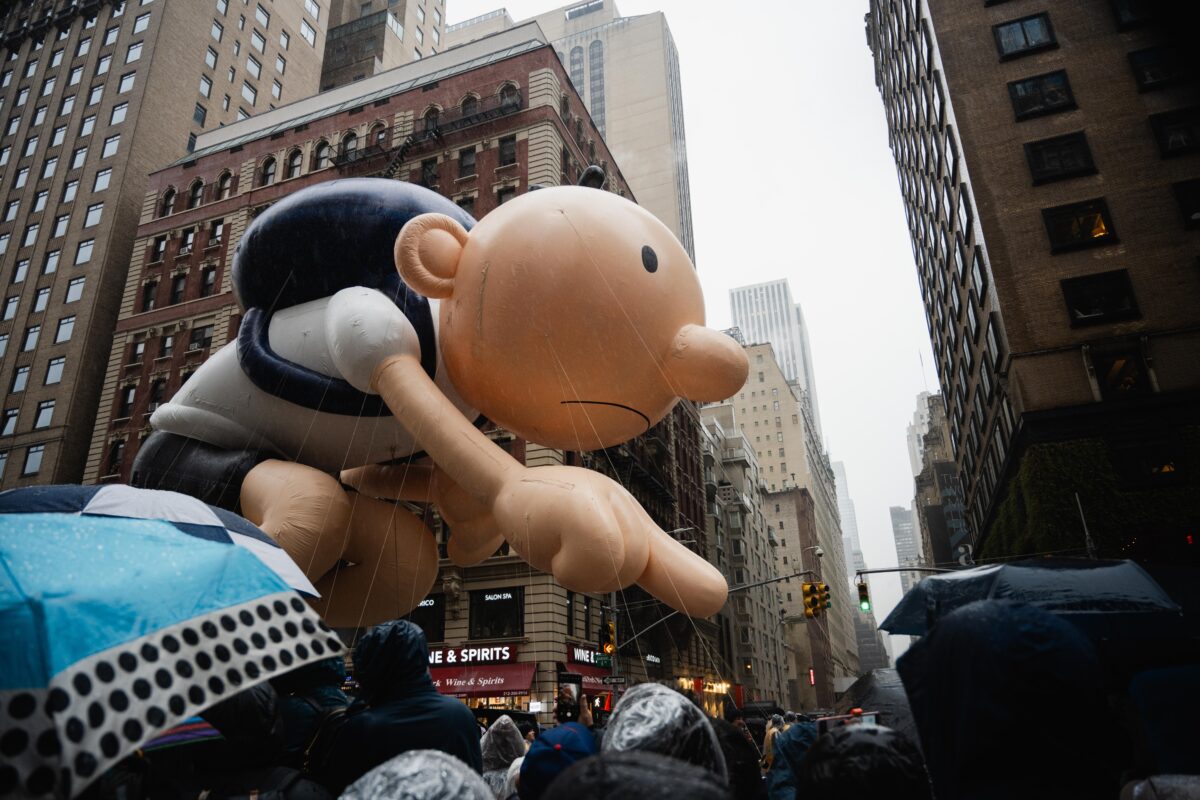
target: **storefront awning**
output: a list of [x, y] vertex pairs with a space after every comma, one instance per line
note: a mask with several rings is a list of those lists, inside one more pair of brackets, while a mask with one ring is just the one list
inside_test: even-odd
[[484, 665], [461, 667], [431, 668], [430, 673], [438, 691], [444, 694], [462, 697], [479, 697], [516, 696], [529, 694], [536, 663], [523, 663]]
[[584, 693], [591, 695], [610, 692], [612, 687], [603, 683], [602, 679], [612, 674], [611, 670], [574, 662], [570, 662], [568, 666], [569, 671], [581, 674], [583, 678], [582, 687]]

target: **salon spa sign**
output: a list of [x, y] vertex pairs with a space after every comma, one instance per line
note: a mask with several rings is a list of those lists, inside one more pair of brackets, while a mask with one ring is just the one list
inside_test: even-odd
[[509, 663], [517, 661], [517, 647], [510, 645], [501, 645], [497, 646], [476, 646], [445, 648], [431, 648], [429, 655], [429, 663], [431, 667], [459, 666], [467, 666], [481, 664]]

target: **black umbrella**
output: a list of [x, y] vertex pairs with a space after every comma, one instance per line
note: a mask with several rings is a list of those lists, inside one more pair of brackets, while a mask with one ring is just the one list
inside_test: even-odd
[[892, 668], [874, 670], [858, 678], [837, 701], [835, 708], [836, 714], [848, 714], [852, 708], [860, 708], [865, 712], [878, 712], [877, 724], [903, 732], [914, 744], [919, 741], [916, 726], [905, 689], [897, 670]]
[[1027, 603], [1064, 618], [1091, 633], [1101, 635], [1158, 635], [1182, 622], [1181, 609], [1146, 571], [1134, 562], [1073, 559], [1039, 559], [984, 566], [927, 577], [907, 593], [879, 627], [894, 634], [924, 635], [939, 618], [960, 607], [983, 599], [1005, 599]]

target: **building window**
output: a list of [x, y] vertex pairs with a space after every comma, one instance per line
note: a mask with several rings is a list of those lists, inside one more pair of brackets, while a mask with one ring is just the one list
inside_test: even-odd
[[1192, 107], [1151, 115], [1150, 122], [1163, 157], [1171, 157], [1200, 150], [1200, 107]]
[[255, 104], [257, 97], [257, 89], [246, 81], [243, 81], [243, 85], [241, 91], [242, 96], [251, 104]]
[[125, 61], [126, 64], [134, 62], [140, 59], [143, 46], [143, 42], [137, 42], [129, 46], [127, 50], [127, 55]]
[[81, 265], [90, 262], [94, 247], [94, 239], [89, 239], [81, 242], [77, 245], [76, 257], [74, 261], [75, 265]]
[[30, 371], [30, 367], [26, 366], [21, 366], [16, 368], [11, 386], [11, 393], [18, 393], [23, 391], [27, 388]]
[[460, 177], [466, 177], [476, 175], [476, 152], [474, 147], [463, 149], [459, 151], [459, 169]]
[[50, 250], [46, 255], [43, 266], [42, 274], [52, 274], [56, 272], [60, 258], [61, 250]]
[[189, 349], [203, 349], [211, 346], [214, 326], [210, 324], [192, 328], [189, 340]]
[[230, 173], [225, 172], [219, 177], [217, 191], [218, 199], [226, 199], [231, 195], [232, 177]]
[[147, 30], [149, 22], [150, 14], [149, 12], [136, 16], [133, 28], [133, 33], [139, 33]]
[[1109, 0], [1112, 8], [1119, 30], [1125, 30], [1140, 26], [1150, 19], [1149, 7], [1151, 3], [1146, 0]]
[[431, 188], [437, 185], [438, 181], [437, 157], [429, 159], [423, 160], [421, 166], [421, 182], [424, 187]]
[[1081, 131], [1025, 144], [1025, 150], [1034, 185], [1095, 173], [1095, 168], [1085, 134]]
[[332, 149], [328, 142], [322, 140], [317, 145], [314, 156], [314, 165], [316, 169], [323, 169], [329, 167], [332, 162]]
[[40, 335], [40, 325], [33, 325], [27, 327], [24, 332], [20, 349], [20, 352], [28, 352], [35, 349]]
[[51, 359], [48, 363], [44, 381], [44, 385], [53, 385], [61, 382], [65, 364], [65, 357], [57, 357]]
[[54, 342], [57, 344], [69, 341], [73, 333], [76, 317], [72, 315], [60, 319], [58, 323]]
[[106, 158], [115, 155], [118, 149], [120, 140], [120, 134], [108, 137], [104, 141], [101, 157]]
[[215, 287], [216, 267], [208, 267], [203, 270], [201, 274], [201, 279], [200, 296], [205, 297], [212, 296], [215, 292]]
[[86, 115], [81, 122], [79, 136], [86, 136], [93, 132], [95, 125], [96, 115]]
[[282, 93], [282, 84], [277, 80], [273, 80], [272, 83], [271, 93], [273, 98], [277, 100], [281, 99]]
[[113, 107], [110, 118], [110, 125], [115, 125], [124, 122], [127, 114], [128, 106], [128, 102], [123, 102]]
[[524, 587], [517, 586], [492, 589], [470, 591], [470, 626], [469, 639], [487, 639], [519, 637], [524, 635]]
[[310, 46], [315, 47], [316, 37], [316, 31], [306, 20], [302, 20], [300, 29], [301, 35]]
[[45, 449], [45, 445], [33, 445], [27, 448], [26, 454], [21, 474], [24, 477], [36, 475], [40, 471]]
[[78, 277], [69, 281], [67, 290], [64, 302], [68, 304], [79, 301], [82, 297], [83, 291], [85, 284], [86, 278], [82, 277]]
[[251, 43], [253, 47], [261, 53], [265, 53], [265, 49], [266, 41], [262, 34], [257, 31], [252, 31], [251, 38]]
[[261, 4], [256, 4], [255, 17], [257, 22], [266, 28], [269, 27], [270, 15], [263, 7]]
[[590, 108], [592, 117], [601, 135], [605, 135], [605, 124], [606, 108], [604, 78], [604, 63], [603, 42], [598, 39], [592, 41], [589, 46], [589, 78]]
[[22, 243], [22, 246], [32, 246], [36, 241], [40, 227], [40, 224], [36, 223], [26, 227]]
[[224, 224], [224, 219], [220, 218], [211, 221], [209, 226], [207, 247], [214, 247], [219, 246], [223, 238]]
[[142, 311], [148, 311], [152, 310], [156, 307], [157, 291], [158, 286], [157, 282], [149, 282], [142, 285], [141, 302]]
[[1042, 13], [994, 26], [993, 31], [997, 47], [1002, 60], [1027, 54], [1058, 46], [1047, 13]]
[[44, 311], [47, 307], [50, 293], [50, 289], [47, 287], [37, 289], [34, 300], [33, 311], [36, 313]]
[[87, 102], [87, 106], [97, 105], [101, 101], [103, 94], [103, 85], [99, 85], [90, 88]]
[[169, 300], [169, 305], [176, 305], [182, 302], [184, 298], [186, 287], [187, 274], [180, 274], [173, 277], [171, 284]]
[[1173, 188], [1176, 199], [1182, 213], [1184, 222], [1184, 227], [1188, 229], [1200, 229], [1200, 179], [1195, 179], [1174, 184]]
[[221, 41], [223, 34], [223, 25], [217, 21], [214, 20], [211, 28], [211, 35], [213, 39], [219, 42]]
[[150, 257], [150, 263], [154, 263], [161, 262], [165, 256], [166, 240], [166, 236], [159, 236], [154, 239], [151, 250]]
[[301, 172], [303, 156], [300, 150], [296, 149], [289, 153], [286, 166], [286, 178], [294, 178], [300, 176]]
[[37, 404], [37, 413], [34, 417], [34, 431], [41, 431], [41, 429], [50, 427], [50, 422], [54, 421], [54, 402], [51, 398], [50, 401], [43, 401]]
[[1120, 269], [1108, 272], [1062, 280], [1061, 285], [1072, 327], [1077, 327], [1107, 323], [1136, 318], [1140, 316], [1127, 270]]
[[86, 158], [87, 152], [87, 147], [80, 147], [73, 151], [70, 165], [70, 169], [77, 169], [82, 167]]
[[1097, 346], [1089, 347], [1089, 354], [1095, 377], [1100, 390], [1101, 398], [1106, 401], [1116, 401], [1135, 398], [1150, 393], [1152, 389], [1147, 368], [1136, 344], [1119, 345]]
[[123, 465], [125, 450], [125, 441], [119, 439], [110, 443], [106, 459], [107, 466], [106, 471], [106, 475], [115, 475], [120, 473]]
[[499, 141], [499, 165], [503, 166], [515, 164], [517, 160], [516, 136], [512, 136], [502, 137]]
[[352, 131], [347, 133], [342, 137], [340, 149], [342, 157], [346, 159], [352, 159], [357, 150], [358, 138], [357, 134]]
[[1183, 79], [1184, 73], [1177, 50], [1169, 47], [1159, 46], [1129, 53], [1128, 57], [1133, 74], [1140, 91], [1150, 91], [1174, 84]]
[[320, 8], [316, 0], [304, 0], [305, 9], [314, 19], [319, 20], [320, 16]]
[[93, 192], [98, 192], [105, 191], [109, 187], [112, 173], [112, 168], [105, 168], [97, 172], [94, 178]]
[[475, 206], [475, 196], [472, 195], [459, 198], [455, 201], [457, 206], [470, 216], [474, 218]]
[[502, 205], [512, 199], [516, 196], [516, 187], [509, 187], [507, 188], [502, 188], [497, 191], [497, 205]]
[[575, 46], [570, 52], [570, 58], [569, 73], [571, 81], [577, 92], [582, 99], [585, 90], [584, 83], [584, 54], [582, 46]]
[[85, 214], [85, 219], [83, 227], [92, 227], [100, 223], [102, 215], [103, 207], [103, 203], [89, 205]]
[[275, 158], [271, 157], [264, 161], [259, 171], [260, 180], [259, 182], [260, 186], [268, 186], [275, 182], [277, 165]]
[[1057, 253], [1089, 247], [1107, 245], [1117, 241], [1112, 222], [1106, 203], [1102, 198], [1042, 210], [1043, 217], [1051, 245], [1051, 252]]
[[133, 88], [135, 80], [135, 73], [131, 72], [126, 74], [121, 77], [118, 87], [118, 93], [123, 93], [127, 92]]

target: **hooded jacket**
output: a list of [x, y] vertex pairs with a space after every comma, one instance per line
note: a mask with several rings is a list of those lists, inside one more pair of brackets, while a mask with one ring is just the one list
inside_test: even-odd
[[797, 796], [797, 777], [810, 747], [817, 738], [816, 724], [811, 722], [799, 722], [792, 725], [788, 730], [777, 735], [774, 740], [775, 759], [766, 777], [768, 797], [772, 800], [794, 800]]
[[880, 725], [861, 723], [836, 728], [817, 738], [808, 751], [797, 776], [797, 796], [827, 800], [853, 800], [857, 798], [887, 797], [896, 800], [931, 800], [930, 783], [919, 751], [903, 734]]
[[1018, 797], [1052, 797], [1061, 800], [1114, 796], [1119, 788], [1116, 753], [1112, 751], [1112, 721], [1108, 718], [1103, 670], [1094, 647], [1074, 625], [1033, 606], [1001, 600], [983, 600], [966, 605], [939, 619], [927, 636], [917, 640], [897, 662], [919, 732], [926, 762], [937, 797], [983, 800]]
[[359, 698], [362, 703], [354, 708], [332, 744], [321, 781], [336, 793], [376, 766], [400, 754], [414, 750], [439, 750], [459, 758], [477, 773], [482, 772], [482, 759], [477, 724], [471, 711], [457, 699], [440, 694], [434, 686], [428, 670], [428, 650], [424, 633], [418, 626], [405, 620], [398, 620], [375, 627], [360, 640], [354, 651], [355, 676], [361, 687]]
[[350, 699], [340, 690], [346, 674], [343, 659], [339, 656], [311, 663], [277, 677], [271, 681], [280, 696], [280, 713], [283, 720], [285, 737], [284, 762], [291, 766], [302, 766], [305, 751], [313, 740], [325, 716], [336, 709], [349, 707]]
[[482, 754], [483, 778], [497, 798], [501, 797], [508, 775], [508, 769], [512, 762], [526, 754], [525, 741], [516, 725], [510, 717], [504, 715], [496, 719], [484, 734], [480, 742]]
[[691, 800], [730, 800], [731, 795], [715, 774], [704, 768], [650, 751], [608, 751], [576, 763], [556, 777], [542, 796], [544, 800], [673, 800], [680, 798]]

